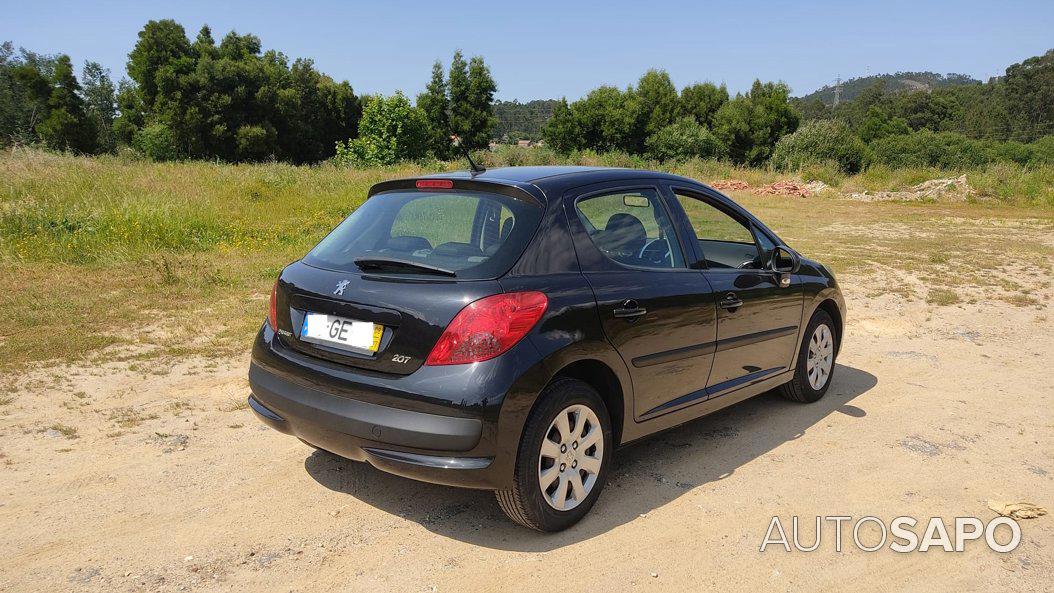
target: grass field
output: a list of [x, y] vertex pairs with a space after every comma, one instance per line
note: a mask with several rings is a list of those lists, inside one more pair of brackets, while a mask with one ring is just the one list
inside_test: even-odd
[[[199, 162], [159, 164], [110, 158], [82, 158], [16, 149], [0, 156], [0, 369], [53, 359], [74, 360], [105, 351], [108, 358], [215, 354], [243, 350], [264, 315], [268, 291], [279, 269], [302, 254], [363, 201], [368, 187], [381, 180], [462, 166], [458, 162], [359, 171], [329, 167], [296, 167], [282, 164], [232, 165]], [[894, 171], [876, 169], [848, 178], [820, 168], [800, 175], [806, 179], [823, 179], [835, 189], [816, 197], [802, 198], [733, 194], [801, 252], [829, 262], [838, 273], [870, 275], [874, 293], [891, 292], [943, 306], [984, 298], [1025, 306], [1046, 306], [1034, 293], [1050, 284], [1054, 222], [1054, 169], [1028, 170], [996, 167], [967, 174], [982, 198], [973, 203], [867, 203], [839, 199], [850, 191], [899, 189], [950, 173], [926, 170]], [[718, 163], [690, 162], [673, 171], [707, 182], [736, 177], [760, 185], [784, 178], [769, 171], [741, 169]], [[634, 165], [615, 156], [579, 155], [575, 161], [586, 164]], [[502, 155], [506, 162], [526, 162], [529, 156]]]

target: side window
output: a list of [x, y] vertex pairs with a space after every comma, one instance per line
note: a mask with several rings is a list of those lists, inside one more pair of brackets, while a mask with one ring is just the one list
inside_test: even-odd
[[622, 191], [592, 196], [578, 200], [575, 205], [576, 211], [594, 244], [610, 259], [626, 265], [662, 269], [685, 268], [684, 258], [669, 219], [658, 195], [653, 189]]
[[763, 267], [764, 261], [755, 242], [754, 235], [746, 225], [719, 209], [700, 199], [679, 193], [675, 193], [695, 232], [708, 267], [720, 269], [725, 268], [755, 269]]

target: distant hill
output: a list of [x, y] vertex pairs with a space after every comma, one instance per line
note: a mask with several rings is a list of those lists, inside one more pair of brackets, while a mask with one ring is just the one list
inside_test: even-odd
[[[932, 72], [900, 72], [893, 74], [885, 74], [854, 78], [841, 82], [840, 101], [844, 102], [854, 99], [867, 88], [879, 81], [884, 82], [886, 91], [900, 91], [929, 90], [940, 87], [981, 84], [981, 81], [964, 74], [951, 73], [944, 75]], [[830, 106], [834, 104], [835, 94], [835, 85], [829, 85], [799, 98], [803, 101], [810, 101], [817, 99]]]

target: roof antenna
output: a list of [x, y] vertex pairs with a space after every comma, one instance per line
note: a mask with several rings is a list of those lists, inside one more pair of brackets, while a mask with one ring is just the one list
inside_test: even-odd
[[452, 134], [450, 138], [454, 145], [459, 148], [464, 156], [469, 161], [471, 173], [473, 176], [485, 172], [487, 169], [474, 162], [467, 148], [463, 144], [460, 138], [457, 134]]

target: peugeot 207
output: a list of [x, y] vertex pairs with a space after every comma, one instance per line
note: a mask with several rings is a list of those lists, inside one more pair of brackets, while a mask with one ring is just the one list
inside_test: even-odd
[[546, 532], [564, 529], [579, 521], [597, 501], [618, 447], [773, 389], [794, 401], [811, 402], [821, 399], [831, 384], [843, 331], [845, 304], [833, 274], [824, 266], [801, 256], [754, 216], [727, 197], [697, 181], [658, 172], [588, 167], [514, 167], [382, 182], [372, 187], [366, 201], [300, 260], [283, 269], [273, 288], [268, 318], [255, 340], [249, 372], [251, 408], [264, 423], [322, 450], [416, 480], [495, 491], [499, 506], [517, 523]]

